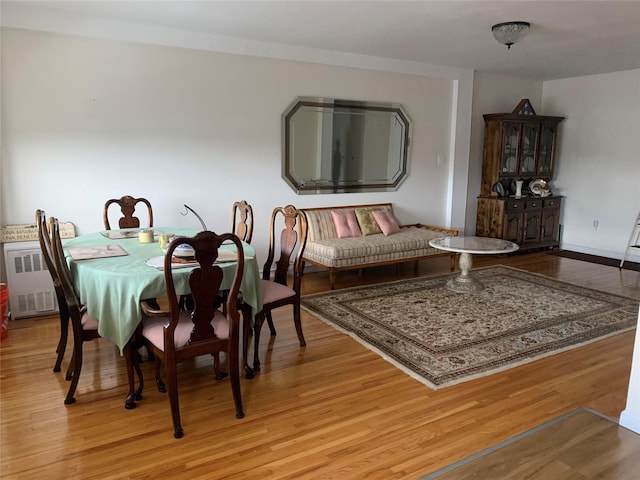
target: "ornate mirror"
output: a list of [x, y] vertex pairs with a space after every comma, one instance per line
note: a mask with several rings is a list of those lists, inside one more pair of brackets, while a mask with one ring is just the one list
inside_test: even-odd
[[300, 97], [283, 113], [283, 149], [282, 172], [283, 179], [299, 194], [363, 192], [396, 190], [407, 175], [411, 128], [411, 121], [400, 105], [317, 98], [304, 98]]

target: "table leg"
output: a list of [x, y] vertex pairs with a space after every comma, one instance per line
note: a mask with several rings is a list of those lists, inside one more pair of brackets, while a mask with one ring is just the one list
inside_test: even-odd
[[471, 292], [481, 290], [483, 287], [479, 282], [472, 278], [470, 273], [473, 263], [472, 254], [468, 253], [461, 253], [459, 260], [459, 265], [461, 272], [459, 275], [447, 281], [447, 287], [452, 290], [458, 292]]

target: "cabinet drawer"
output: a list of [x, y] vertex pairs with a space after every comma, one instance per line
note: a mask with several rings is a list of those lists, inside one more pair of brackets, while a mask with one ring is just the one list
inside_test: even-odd
[[505, 210], [510, 212], [515, 211], [522, 211], [524, 208], [524, 202], [521, 200], [511, 199], [507, 199], [505, 202]]
[[544, 199], [543, 202], [544, 208], [559, 208], [561, 201], [562, 200], [558, 198], [555, 198], [551, 199]]
[[526, 209], [529, 210], [541, 209], [543, 203], [542, 199], [530, 199], [526, 201]]

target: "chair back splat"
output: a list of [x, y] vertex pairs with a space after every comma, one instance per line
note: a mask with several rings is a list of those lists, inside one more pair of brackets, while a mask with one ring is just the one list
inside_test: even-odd
[[[308, 227], [305, 213], [291, 205], [283, 207], [278, 207], [273, 210], [270, 223], [268, 255], [263, 267], [263, 276], [261, 283], [263, 309], [256, 314], [254, 324], [254, 371], [260, 371], [260, 365], [258, 353], [260, 332], [263, 322], [267, 320], [272, 336], [277, 334], [273, 322], [271, 311], [276, 308], [287, 305], [292, 305], [294, 323], [301, 347], [306, 345], [301, 325], [300, 302], [301, 281], [304, 268], [304, 261], [302, 257], [306, 246]], [[292, 287], [288, 286], [289, 269], [293, 261], [293, 278]], [[271, 277], [271, 270], [275, 261], [275, 270], [272, 281]], [[281, 224], [283, 229], [278, 230]]]
[[148, 223], [147, 227], [153, 227], [153, 213], [151, 203], [145, 198], [135, 198], [129, 195], [125, 195], [118, 199], [109, 199], [104, 206], [103, 216], [104, 226], [106, 230], [111, 230], [111, 226], [109, 220], [109, 209], [111, 205], [115, 204], [120, 207], [122, 215], [118, 222], [118, 228], [122, 229], [127, 228], [137, 228], [141, 227], [140, 220], [137, 216], [134, 216], [137, 204], [141, 203], [145, 205], [147, 209]]
[[233, 203], [231, 222], [231, 231], [235, 233], [241, 240], [251, 244], [253, 232], [253, 213], [252, 206], [244, 200]]
[[[180, 416], [178, 393], [177, 364], [186, 359], [206, 354], [212, 354], [214, 358], [214, 369], [216, 378], [221, 379], [228, 375], [220, 370], [219, 352], [226, 352], [228, 359], [228, 370], [237, 418], [244, 418], [241, 396], [239, 369], [239, 349], [240, 313], [238, 309], [238, 297], [244, 269], [244, 254], [241, 240], [232, 233], [217, 235], [210, 231], [203, 231], [192, 237], [178, 237], [171, 242], [165, 255], [164, 272], [169, 311], [149, 313], [143, 324], [142, 333], [156, 359], [156, 382], [160, 391], [168, 391], [175, 438], [182, 438], [183, 432]], [[191, 246], [195, 253], [194, 268], [190, 273], [188, 283], [193, 301], [193, 311], [185, 311], [180, 309], [173, 276], [171, 272], [173, 254], [176, 247], [183, 244]], [[229, 287], [224, 310], [216, 309], [217, 300], [223, 286], [227, 286], [222, 269], [216, 261], [222, 242], [233, 242], [236, 255], [233, 279]], [[163, 369], [166, 377], [166, 383], [159, 375]]]

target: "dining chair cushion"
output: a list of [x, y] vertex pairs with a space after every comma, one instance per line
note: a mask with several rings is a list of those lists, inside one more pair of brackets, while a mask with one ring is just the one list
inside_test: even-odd
[[287, 286], [281, 284], [274, 281], [265, 280], [261, 280], [261, 287], [263, 304], [269, 304], [279, 300], [291, 297], [296, 295], [296, 291]]
[[99, 324], [98, 320], [90, 316], [85, 312], [83, 315], [81, 319], [81, 323], [83, 328], [83, 330], [97, 330], [98, 328], [98, 324]]
[[[169, 317], [150, 317], [145, 319], [142, 331], [143, 336], [159, 349], [164, 351], [164, 326], [169, 323]], [[176, 348], [180, 348], [186, 345], [190, 338], [194, 325], [190, 317], [192, 312], [186, 311], [180, 313], [180, 317], [178, 325], [174, 333], [174, 342]], [[211, 324], [217, 337], [223, 339], [229, 338], [229, 324], [227, 318], [222, 312], [216, 311], [212, 320]]]

